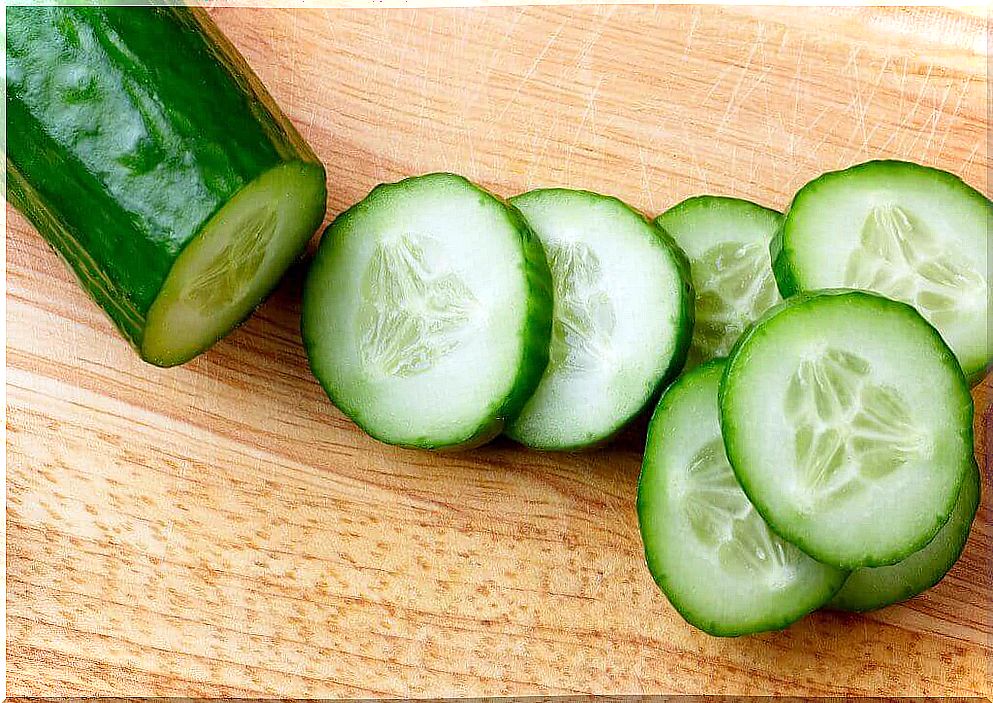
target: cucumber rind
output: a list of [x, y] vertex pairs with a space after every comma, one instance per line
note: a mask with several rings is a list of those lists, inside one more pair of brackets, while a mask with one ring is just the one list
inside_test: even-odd
[[704, 362], [680, 377], [664, 391], [653, 412], [647, 433], [645, 454], [638, 482], [636, 507], [646, 563], [654, 581], [675, 609], [686, 622], [712, 636], [735, 637], [784, 629], [825, 604], [841, 589], [848, 575], [847, 571], [822, 564], [823, 587], [794, 609], [783, 609], [780, 614], [755, 617], [748, 621], [723, 622], [699, 611], [673, 582], [671, 572], [653, 547], [656, 540], [648, 536], [651, 531], [647, 526], [654, 501], [648, 497], [652, 489], [648, 484], [656, 470], [652, 465], [654, 461], [652, 449], [657, 440], [655, 435], [662, 431], [663, 419], [673, 405], [679, 402], [683, 394], [692, 390], [691, 384], [698, 382], [701, 376], [717, 371], [727, 363], [722, 357]]
[[508, 202], [513, 205], [525, 198], [554, 195], [558, 193], [581, 196], [612, 203], [645, 224], [655, 239], [660, 249], [669, 259], [677, 272], [679, 302], [677, 315], [678, 319], [672, 350], [667, 367], [658, 377], [643, 403], [625, 415], [617, 417], [613, 423], [597, 432], [591, 432], [583, 439], [575, 442], [543, 441], [526, 435], [511, 421], [503, 431], [509, 438], [529, 448], [544, 451], [573, 452], [594, 450], [603, 447], [613, 439], [632, 421], [643, 414], [656, 403], [661, 393], [680, 373], [684, 367], [691, 343], [694, 318], [694, 294], [688, 258], [670, 234], [661, 226], [619, 198], [581, 189], [553, 188], [539, 188], [511, 197]]
[[144, 323], [144, 312], [131, 300], [120, 292], [112, 281], [91, 258], [85, 248], [72, 231], [47, 205], [34, 187], [8, 158], [6, 162], [7, 182], [6, 200], [15, 208], [41, 233], [45, 241], [70, 270], [83, 289], [99, 307], [133, 349], [139, 349]]
[[[957, 175], [943, 170], [908, 161], [884, 159], [859, 163], [840, 170], [826, 172], [802, 186], [792, 199], [770, 244], [772, 267], [781, 296], [785, 299], [807, 289], [803, 283], [803, 277], [797, 265], [797, 252], [791, 242], [794, 232], [794, 220], [790, 216], [804, 200], [817, 192], [823, 186], [857, 176], [866, 170], [885, 172], [890, 170], [899, 175], [915, 172], [944, 182], [961, 193], [963, 197], [975, 200], [987, 208], [987, 219], [993, 218], [993, 202]], [[988, 352], [985, 360], [959, 360], [970, 386], [978, 384], [993, 367], [993, 350], [987, 345]], [[811, 286], [811, 290], [822, 286]]]
[[[937, 585], [947, 574], [958, 560], [964, 550], [980, 503], [981, 491], [981, 475], [978, 466], [974, 461], [960, 490], [956, 505], [949, 520], [924, 548], [894, 565], [875, 568], [864, 568], [853, 571], [844, 585], [824, 607], [828, 609], [852, 612], [865, 612], [878, 609], [910, 599]], [[946, 539], [946, 531], [950, 531]]]
[[945, 507], [940, 512], [941, 517], [915, 540], [908, 540], [903, 549], [891, 551], [885, 558], [863, 557], [859, 559], [841, 558], [820, 549], [797, 530], [777, 519], [773, 509], [750, 479], [749, 472], [734, 459], [739, 432], [732, 417], [732, 407], [729, 389], [738, 364], [747, 363], [747, 347], [750, 340], [762, 331], [763, 324], [776, 317], [787, 314], [812, 299], [837, 296], [857, 296], [900, 311], [907, 316], [922, 323], [932, 336], [934, 344], [943, 358], [942, 365], [960, 379], [961, 394], [967, 401], [960, 410], [963, 414], [962, 428], [964, 444], [974, 447], [973, 424], [973, 406], [966, 378], [957, 360], [939, 333], [911, 306], [870, 291], [842, 288], [799, 292], [768, 310], [743, 333], [732, 349], [719, 388], [719, 403], [723, 439], [729, 461], [742, 488], [756, 509], [773, 531], [819, 561], [847, 570], [868, 567], [890, 566], [903, 560], [924, 547], [934, 538], [952, 514], [958, 493], [974, 458], [971, 453], [964, 456], [955, 484]]
[[655, 223], [665, 228], [667, 222], [681, 217], [698, 209], [713, 209], [718, 208], [745, 212], [767, 216], [781, 225], [783, 218], [783, 213], [763, 205], [745, 199], [728, 196], [712, 194], [700, 194], [688, 197], [672, 206], [655, 218]]
[[518, 373], [511, 390], [498, 415], [501, 419], [500, 426], [494, 428], [494, 437], [502, 432], [505, 425], [517, 417], [537, 386], [548, 364], [549, 356], [549, 340], [551, 335], [553, 303], [551, 273], [544, 249], [536, 235], [521, 212], [507, 201], [500, 199], [507, 209], [508, 215], [520, 233], [524, 253], [528, 288], [525, 336]]
[[[302, 296], [301, 335], [313, 374], [332, 403], [369, 436], [383, 443], [405, 448], [444, 451], [466, 450], [481, 446], [498, 436], [531, 395], [547, 364], [549, 340], [551, 332], [551, 278], [544, 252], [522, 215], [502, 199], [458, 174], [438, 172], [408, 178], [375, 186], [366, 197], [341, 213], [326, 227], [304, 283]], [[354, 218], [375, 205], [379, 198], [414, 181], [452, 181], [500, 204], [509, 225], [515, 230], [520, 241], [524, 274], [527, 285], [526, 312], [517, 333], [521, 339], [521, 351], [514, 378], [506, 394], [492, 403], [483, 413], [484, 418], [472, 428], [456, 434], [424, 436], [407, 441], [399, 441], [386, 430], [382, 431], [365, 417], [360, 401], [352, 402], [349, 397], [317, 371], [317, 360], [320, 330], [313, 328], [307, 310], [325, 283], [321, 280], [321, 251], [331, 247], [336, 233]]]

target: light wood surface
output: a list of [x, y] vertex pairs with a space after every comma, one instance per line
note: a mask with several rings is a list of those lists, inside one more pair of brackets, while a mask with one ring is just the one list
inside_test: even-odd
[[[247, 325], [185, 368], [161, 370], [140, 363], [35, 232], [7, 208], [7, 651], [10, 694], [256, 695], [361, 697], [557, 693], [989, 694], [993, 650], [991, 484], [986, 472], [983, 506], [963, 559], [937, 589], [904, 605], [865, 616], [818, 613], [784, 632], [732, 640], [711, 638], [686, 626], [655, 588], [643, 563], [634, 507], [643, 431], [635, 427], [607, 450], [581, 455], [530, 454], [505, 441], [467, 454], [436, 455], [388, 448], [367, 438], [329, 404], [308, 371], [298, 334], [300, 266]], [[874, 157], [906, 157], [952, 170], [988, 194], [986, 16], [982, 10], [588, 7], [315, 11], [218, 8], [211, 12], [328, 166], [331, 215], [357, 200], [378, 182], [434, 170], [458, 171], [505, 196], [539, 185], [577, 186], [617, 195], [653, 215], [692, 193], [727, 193], [783, 208], [796, 188], [820, 172]], [[990, 436], [990, 380], [976, 390], [979, 443]]]

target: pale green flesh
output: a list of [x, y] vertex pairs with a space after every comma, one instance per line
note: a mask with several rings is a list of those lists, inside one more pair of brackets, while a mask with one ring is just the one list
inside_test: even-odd
[[479, 316], [479, 302], [459, 275], [444, 265], [437, 251], [441, 246], [435, 238], [411, 233], [377, 245], [362, 278], [361, 288], [362, 298], [357, 325], [359, 356], [370, 374], [381, 378], [413, 376], [428, 371], [444, 357], [458, 350], [465, 339], [474, 318]]
[[951, 353], [930, 326], [908, 307], [870, 294], [851, 292], [808, 296], [770, 312], [734, 351], [722, 389], [722, 418], [730, 460], [748, 495], [775, 530], [819, 560], [845, 568], [892, 564], [925, 545], [947, 519], [971, 455], [971, 401], [968, 389]]
[[787, 217], [784, 258], [793, 268], [795, 280], [802, 290], [843, 287], [869, 290], [912, 305], [937, 328], [956, 355], [967, 375], [974, 379], [993, 359], [993, 340], [989, 335], [988, 224], [993, 212], [987, 199], [950, 175], [913, 165], [888, 163], [867, 164], [819, 179], [800, 192]]
[[327, 231], [305, 287], [303, 313], [304, 338], [313, 371], [335, 403], [373, 437], [389, 443], [430, 448], [452, 447], [478, 443], [500, 432], [504, 418], [498, 416], [518, 376], [527, 334], [529, 291], [520, 231], [502, 203], [457, 176], [434, 174], [378, 187], [367, 199], [338, 218]]
[[890, 297], [913, 305], [936, 327], [954, 329], [967, 315], [983, 313], [986, 305], [986, 281], [979, 266], [967, 260], [958, 252], [944, 248], [932, 230], [915, 216], [911, 209], [892, 204], [874, 206], [867, 215], [861, 229], [860, 240], [861, 247], [850, 254], [845, 268], [844, 281], [846, 286], [878, 291]]
[[926, 461], [929, 450], [927, 433], [917, 426], [899, 389], [872, 382], [869, 363], [856, 353], [828, 346], [821, 354], [801, 360], [787, 387], [783, 410], [794, 430], [794, 457], [798, 487], [809, 500], [809, 509], [836, 500], [912, 462]]
[[552, 273], [556, 311], [553, 320], [549, 362], [553, 370], [579, 373], [593, 371], [601, 365], [612, 363], [612, 337], [616, 324], [614, 304], [606, 290], [601, 261], [596, 253], [586, 243], [575, 241], [549, 244], [546, 253]]
[[653, 418], [639, 488], [639, 520], [649, 566], [655, 578], [672, 603], [689, 622], [713, 634], [735, 635], [781, 628], [823, 604], [841, 586], [846, 572], [820, 564], [774, 533], [755, 510], [738, 483], [725, 454], [718, 417], [717, 393], [724, 362], [712, 361], [683, 376], [666, 392]]
[[[727, 460], [721, 438], [716, 437], [700, 449], [686, 468], [686, 473], [681, 490], [684, 516], [701, 545], [714, 551], [717, 563], [733, 577], [744, 577], [759, 574], [772, 589], [789, 582], [803, 553], [771, 532], [742, 491]], [[716, 399], [717, 388], [714, 382], [712, 390]]]
[[861, 612], [879, 608], [908, 599], [919, 594], [938, 583], [956, 562], [966, 543], [979, 503], [981, 478], [978, 466], [974, 464], [968, 472], [949, 520], [927, 546], [894, 565], [872, 568], [863, 568], [853, 571], [842, 589], [832, 598], [827, 607]]
[[287, 164], [268, 171], [243, 189], [207, 222], [197, 237], [186, 246], [174, 264], [158, 296], [149, 311], [141, 347], [142, 356], [155, 364], [169, 366], [183, 363], [214, 343], [244, 319], [274, 287], [286, 269], [301, 252], [323, 217], [324, 199], [324, 180], [319, 169]]
[[719, 196], [698, 196], [672, 207], [656, 219], [685, 251], [690, 261], [694, 288], [696, 292], [695, 323], [688, 366], [727, 354], [744, 329], [764, 311], [781, 300], [770, 263], [769, 244], [781, 221], [780, 214], [747, 201]]
[[666, 372], [678, 347], [678, 337], [688, 323], [680, 313], [682, 283], [674, 259], [649, 222], [615, 199], [586, 192], [563, 190], [544, 190], [527, 193], [510, 200], [523, 213], [544, 247], [552, 274], [554, 306], [550, 359], [541, 383], [516, 420], [507, 427], [507, 435], [525, 445], [541, 449], [578, 449], [606, 440], [648, 402]]
[[781, 299], [768, 264], [768, 247], [760, 243], [741, 244], [728, 242], [716, 246], [703, 257], [692, 262], [693, 283], [697, 289], [696, 310], [697, 325], [694, 329], [693, 346], [696, 357], [703, 360], [726, 355], [745, 328], [763, 312]]

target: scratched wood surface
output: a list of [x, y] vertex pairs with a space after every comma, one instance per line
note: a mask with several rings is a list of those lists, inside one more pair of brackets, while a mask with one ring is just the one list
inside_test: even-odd
[[[605, 451], [579, 455], [529, 454], [504, 441], [468, 454], [436, 455], [387, 448], [365, 437], [329, 404], [309, 374], [297, 333], [301, 268], [295, 268], [251, 322], [183, 369], [163, 371], [140, 363], [23, 218], [7, 208], [7, 644], [9, 694], [257, 695], [362, 697], [556, 693], [990, 694], [992, 495], [988, 472], [983, 505], [963, 559], [937, 588], [912, 602], [865, 616], [818, 613], [783, 632], [733, 640], [709, 638], [684, 624], [653, 585], [642, 559], [633, 503], [643, 435], [636, 427]], [[728, 193], [782, 208], [796, 188], [818, 173], [872, 157], [907, 157], [952, 170], [988, 194], [986, 31], [985, 11], [586, 6], [403, 10], [212, 10], [214, 15], [328, 166], [331, 215], [360, 198], [377, 182], [438, 169], [458, 171], [505, 195], [540, 185], [578, 186], [616, 194], [652, 215], [692, 193]], [[976, 390], [979, 452], [989, 436], [990, 380]]]

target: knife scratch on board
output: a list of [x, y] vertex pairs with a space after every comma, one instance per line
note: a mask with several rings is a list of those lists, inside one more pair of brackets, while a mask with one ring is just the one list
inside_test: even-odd
[[591, 115], [595, 115], [596, 105], [598, 94], [604, 80], [602, 75], [587, 96], [586, 107], [570, 142], [570, 146], [564, 170], [567, 175], [571, 176], [573, 158], [576, 152], [580, 142], [582, 133], [586, 129], [587, 121], [591, 121], [591, 131], [595, 129], [595, 117], [591, 120]]
[[497, 128], [503, 124], [504, 117], [510, 108], [515, 104], [523, 89], [529, 82], [549, 50], [559, 37], [564, 27], [564, 24], [560, 24], [548, 39], [543, 47], [538, 53], [527, 70], [518, 82], [511, 96], [505, 103], [501, 111], [498, 115], [495, 121], [491, 124], [489, 137], [492, 138]]
[[[963, 101], [971, 86], [973, 75], [966, 73], [965, 80], [961, 85], [961, 89], [957, 100], [954, 107], [949, 114], [952, 119], [959, 120], [960, 111]], [[945, 145], [949, 135], [953, 131], [950, 129], [946, 129], [936, 150], [938, 154], [944, 153]]]

